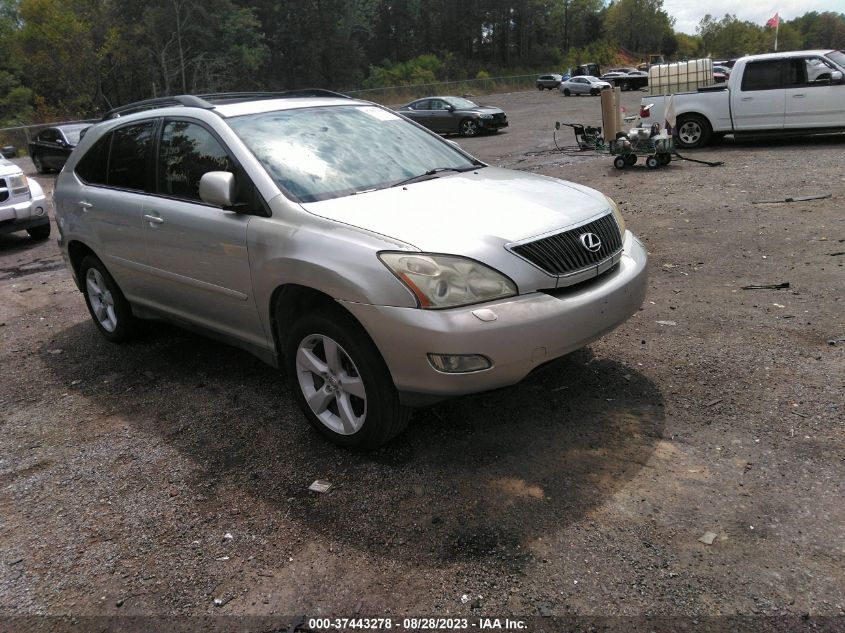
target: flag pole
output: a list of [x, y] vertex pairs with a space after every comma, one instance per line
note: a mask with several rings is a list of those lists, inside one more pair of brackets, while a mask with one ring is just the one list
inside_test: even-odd
[[779, 11], [778, 14], [778, 18], [776, 24], [776, 29], [774, 47], [774, 52], [777, 52], [778, 48], [778, 43], [779, 21]]

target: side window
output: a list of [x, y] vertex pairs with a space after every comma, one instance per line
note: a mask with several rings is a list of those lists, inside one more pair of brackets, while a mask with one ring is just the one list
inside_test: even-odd
[[111, 138], [111, 132], [100, 139], [91, 147], [77, 164], [75, 171], [76, 175], [86, 184], [103, 185], [107, 185], [107, 168], [109, 149]]
[[119, 128], [113, 131], [110, 157], [108, 164], [108, 186], [143, 191], [147, 190], [150, 141], [153, 135], [154, 121], [148, 121]]
[[782, 60], [766, 60], [768, 61], [751, 62], [747, 63], [743, 75], [741, 87], [741, 91], [753, 91], [778, 89], [784, 87], [782, 73], [784, 66]]
[[811, 85], [828, 85], [831, 80], [834, 68], [822, 59], [817, 57], [801, 59], [806, 68], [807, 82]]
[[430, 101], [429, 100], [425, 100], [415, 104], [413, 107], [414, 110], [428, 110], [429, 108]]
[[169, 121], [164, 124], [159, 152], [158, 171], [158, 185], [159, 193], [180, 198], [199, 201], [199, 183], [203, 174], [212, 171], [225, 171], [234, 172], [234, 164], [227, 153], [216, 139], [202, 126], [184, 121]]

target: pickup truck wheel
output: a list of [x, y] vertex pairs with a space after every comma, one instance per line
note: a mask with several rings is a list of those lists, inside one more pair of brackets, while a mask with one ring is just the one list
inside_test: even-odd
[[51, 230], [51, 226], [49, 222], [48, 223], [38, 226], [27, 229], [28, 235], [34, 240], [42, 240], [46, 239], [50, 236]]
[[79, 276], [82, 286], [82, 291], [90, 314], [97, 328], [104, 337], [112, 342], [120, 342], [131, 339], [138, 332], [138, 322], [132, 313], [131, 307], [118, 286], [101, 261], [94, 256], [90, 255], [83, 259], [79, 268]]
[[700, 115], [691, 114], [678, 117], [677, 128], [678, 144], [683, 148], [698, 148], [706, 145], [712, 134], [712, 129], [708, 121]]
[[361, 326], [349, 316], [338, 309], [304, 315], [293, 326], [286, 338], [285, 366], [290, 386], [297, 403], [313, 427], [333, 442], [344, 447], [364, 450], [377, 448], [392, 439], [403, 430], [409, 421], [411, 410], [400, 404], [398, 394], [389, 371], [377, 349]]

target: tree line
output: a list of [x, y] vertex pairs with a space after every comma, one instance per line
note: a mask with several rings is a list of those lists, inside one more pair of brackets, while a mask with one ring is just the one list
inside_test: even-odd
[[[342, 90], [557, 70], [582, 62], [616, 63], [621, 50], [632, 52], [634, 56], [657, 53], [672, 57], [728, 57], [773, 50], [773, 29], [738, 20], [735, 16], [703, 17], [695, 37], [674, 32], [674, 19], [664, 10], [662, 0], [505, 0], [144, 0], [0, 0], [0, 125], [91, 116], [130, 101], [171, 94], [325, 87]], [[780, 24], [778, 49], [845, 48], [845, 14], [811, 12]]]

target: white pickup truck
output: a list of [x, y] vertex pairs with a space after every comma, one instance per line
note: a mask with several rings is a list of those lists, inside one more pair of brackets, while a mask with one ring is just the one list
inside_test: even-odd
[[[845, 129], [845, 52], [833, 50], [812, 50], [749, 56], [737, 60], [726, 84], [701, 88], [697, 92], [673, 94], [673, 106], [676, 116], [677, 146], [684, 148], [697, 148], [725, 135], [800, 134], [831, 132]], [[650, 96], [642, 99], [640, 114], [643, 126], [665, 122], [666, 96]]]

